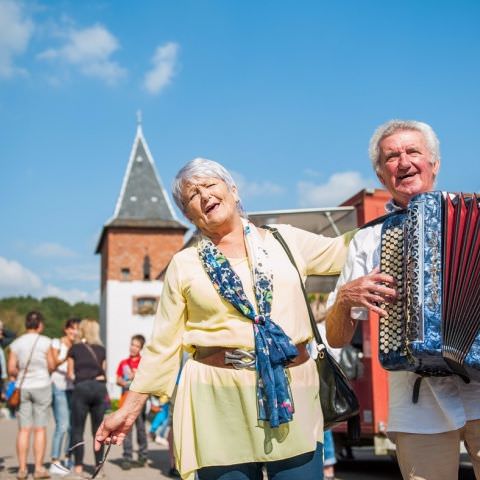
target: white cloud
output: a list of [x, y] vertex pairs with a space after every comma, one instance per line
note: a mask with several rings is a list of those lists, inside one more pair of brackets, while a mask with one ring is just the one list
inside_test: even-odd
[[2, 0], [0, 3], [0, 77], [8, 78], [20, 74], [25, 74], [26, 71], [15, 66], [13, 61], [14, 57], [19, 55], [25, 52], [34, 29], [34, 25], [31, 19], [27, 18], [20, 3], [12, 0]]
[[32, 253], [33, 255], [41, 257], [72, 257], [76, 256], [76, 253], [70, 249], [59, 244], [53, 243], [42, 243], [33, 248]]
[[0, 292], [3, 296], [10, 295], [14, 295], [22, 293], [32, 293], [42, 287], [42, 280], [34, 273], [17, 262], [0, 257]]
[[92, 292], [88, 292], [77, 289], [62, 289], [50, 284], [44, 287], [41, 292], [39, 296], [43, 298], [51, 296], [59, 297], [72, 304], [79, 302], [97, 303], [98, 304], [100, 300], [100, 295], [99, 290]]
[[301, 181], [297, 183], [297, 188], [299, 199], [299, 205], [302, 207], [326, 207], [338, 205], [363, 188], [373, 188], [376, 184], [376, 180], [369, 178], [365, 178], [358, 172], [350, 171], [332, 174], [326, 183], [318, 184], [307, 181]]
[[27, 268], [15, 261], [0, 257], [0, 298], [3, 297], [23, 295], [31, 295], [38, 298], [50, 296], [57, 296], [71, 303], [82, 301], [93, 303], [99, 303], [99, 289], [89, 292], [78, 289], [63, 289], [51, 284], [44, 284], [40, 277]]
[[126, 70], [119, 66], [116, 62], [111, 59], [112, 54], [119, 48], [119, 43], [115, 36], [111, 33], [102, 25], [96, 25], [83, 29], [72, 29], [66, 34], [67, 40], [63, 47], [56, 49], [49, 49], [39, 54], [38, 58], [42, 60], [53, 60], [57, 59], [74, 66], [78, 68], [80, 72], [87, 76], [99, 78], [109, 84], [114, 84], [126, 74]]
[[269, 181], [264, 181], [258, 182], [249, 180], [244, 177], [245, 176], [235, 171], [231, 171], [232, 176], [236, 182], [241, 198], [248, 198], [262, 196], [280, 195], [286, 190], [281, 186]]
[[154, 94], [160, 93], [171, 81], [176, 72], [177, 61], [177, 57], [179, 49], [179, 45], [173, 42], [168, 42], [162, 46], [158, 46], [152, 59], [153, 68], [145, 74], [144, 86], [149, 93]]

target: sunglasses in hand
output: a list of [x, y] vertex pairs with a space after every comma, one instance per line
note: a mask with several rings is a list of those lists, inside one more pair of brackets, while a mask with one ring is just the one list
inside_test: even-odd
[[[89, 479], [92, 480], [96, 478], [101, 471], [106, 461], [110, 451], [112, 444], [113, 443], [109, 443], [104, 451], [101, 461], [96, 465], [93, 473]], [[83, 441], [71, 446], [68, 451], [69, 455], [72, 454], [75, 449], [85, 444], [85, 442]], [[67, 473], [71, 473], [67, 468], [60, 464], [57, 464], [57, 468], [58, 467]]]

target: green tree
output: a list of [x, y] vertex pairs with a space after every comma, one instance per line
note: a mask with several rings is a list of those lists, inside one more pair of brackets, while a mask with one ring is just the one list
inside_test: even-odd
[[58, 337], [62, 335], [64, 322], [70, 318], [90, 318], [99, 319], [99, 305], [80, 302], [72, 305], [61, 299], [56, 297], [47, 297], [40, 300], [30, 296], [20, 296], [0, 299], [0, 318], [4, 323], [5, 327], [16, 332], [18, 336], [24, 332], [24, 320], [27, 313], [32, 310], [37, 310], [41, 312], [45, 319], [45, 329], [44, 334], [50, 337]]

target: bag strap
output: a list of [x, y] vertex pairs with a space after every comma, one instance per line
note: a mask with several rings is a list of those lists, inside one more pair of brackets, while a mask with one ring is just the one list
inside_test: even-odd
[[103, 375], [104, 377], [105, 375], [105, 373], [102, 365], [98, 358], [93, 349], [88, 343], [84, 342], [83, 343], [83, 344], [87, 349], [95, 360], [95, 361], [100, 369], [100, 374], [96, 376], [98, 377]]
[[300, 279], [300, 283], [305, 300], [309, 316], [310, 323], [313, 335], [317, 344], [317, 348], [319, 355], [324, 355], [323, 350], [325, 350], [326, 346], [316, 325], [315, 318], [309, 302], [302, 277], [299, 271], [292, 253], [286, 242], [280, 233], [277, 229], [268, 225], [265, 225], [260, 228], [262, 228], [270, 231], [276, 240], [278, 241], [285, 251], [289, 259], [296, 270]]
[[[315, 319], [307, 295], [302, 277], [288, 245], [280, 233], [277, 229], [268, 225], [264, 225], [263, 228], [271, 232], [275, 239], [280, 243], [298, 274], [300, 279], [300, 283], [305, 300], [309, 316], [312, 332], [317, 345], [318, 357], [323, 361], [327, 361], [330, 355], [326, 355], [326, 346], [316, 325]], [[359, 414], [347, 419], [347, 438], [354, 444], [358, 443], [361, 433], [361, 423]], [[343, 371], [338, 367], [339, 371], [345, 378], [348, 383], [348, 381]], [[336, 362], [330, 358], [330, 361]]]
[[[317, 344], [318, 358], [325, 362], [329, 357], [325, 344], [317, 327], [315, 320], [305, 288], [303, 280], [290, 249], [281, 234], [276, 228], [265, 225], [262, 228], [269, 230], [285, 251], [292, 264], [295, 268], [299, 276], [302, 290], [305, 300], [309, 316], [312, 331], [315, 341]], [[358, 443], [361, 433], [361, 423], [359, 414], [347, 419], [347, 436], [353, 444]], [[338, 367], [339, 371], [344, 376], [346, 381], [348, 382], [340, 367]], [[330, 361], [336, 362], [330, 358]]]
[[40, 334], [38, 334], [36, 339], [35, 340], [29, 355], [23, 374], [21, 382], [19, 384], [18, 388], [21, 389], [25, 379], [28, 369], [29, 366], [31, 362], [33, 354], [37, 344], [40, 337]]

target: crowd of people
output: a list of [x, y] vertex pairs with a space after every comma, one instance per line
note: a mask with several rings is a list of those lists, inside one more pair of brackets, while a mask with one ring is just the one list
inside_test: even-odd
[[[8, 360], [5, 359], [4, 350], [0, 349], [0, 368], [3, 382], [2, 389], [3, 395], [7, 401], [17, 387], [20, 392], [20, 403], [12, 412], [17, 418], [19, 426], [16, 443], [18, 463], [17, 480], [24, 480], [28, 477], [27, 460], [31, 441], [33, 436], [34, 480], [48, 479], [52, 476], [67, 476], [78, 479], [89, 478], [84, 473], [84, 433], [87, 417], [90, 416], [92, 433], [98, 428], [107, 410], [111, 408], [110, 398], [107, 391], [105, 370], [106, 352], [101, 340], [99, 323], [95, 320], [70, 318], [66, 321], [60, 338], [51, 339], [43, 334], [45, 320], [39, 311], [31, 311], [25, 317], [25, 332], [15, 339], [11, 332], [5, 338], [2, 324], [0, 338], [5, 339], [2, 348], [10, 342]], [[146, 409], [136, 420], [138, 451], [138, 459], [134, 461], [131, 432], [126, 438], [121, 465], [123, 470], [146, 466], [147, 460]], [[119, 364], [117, 382], [125, 392], [133, 378], [141, 358], [140, 354], [146, 339], [141, 335], [134, 335], [131, 340], [129, 356]], [[45, 468], [44, 463], [47, 446], [47, 425], [52, 415], [56, 426], [51, 441], [51, 457], [49, 469]], [[152, 421], [151, 433], [156, 439], [156, 429], [161, 430], [162, 445], [168, 446], [167, 438], [169, 427], [167, 414], [167, 422]], [[153, 399], [152, 406], [155, 402], [159, 405], [150, 409], [158, 414], [169, 410], [169, 398], [162, 397], [161, 402]], [[94, 451], [96, 467], [102, 463], [103, 450]], [[171, 476], [178, 476], [172, 463]]]

